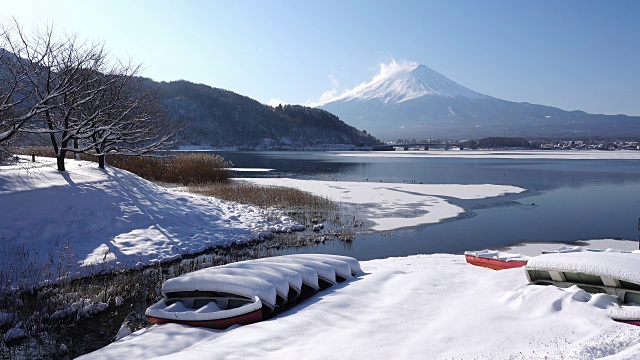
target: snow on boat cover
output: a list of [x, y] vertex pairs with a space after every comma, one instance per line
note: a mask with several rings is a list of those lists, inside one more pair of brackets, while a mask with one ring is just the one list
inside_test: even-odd
[[315, 291], [335, 283], [337, 279], [346, 280], [361, 272], [359, 263], [356, 259], [348, 257], [318, 254], [306, 254], [304, 255], [291, 255], [245, 261], [209, 268], [186, 274], [166, 281], [162, 287], [163, 299], [147, 309], [146, 314], [149, 321], [158, 324], [173, 322], [196, 326], [224, 328], [234, 324], [247, 324], [258, 321], [292, 305], [305, 285]]
[[607, 277], [630, 282], [640, 285], [640, 253], [606, 252], [590, 252], [549, 253], [534, 257], [529, 260], [526, 266], [526, 270], [549, 270], [588, 274]]

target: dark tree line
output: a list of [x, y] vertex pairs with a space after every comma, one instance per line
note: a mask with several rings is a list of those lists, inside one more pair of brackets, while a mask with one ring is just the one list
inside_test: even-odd
[[270, 145], [275, 147], [290, 145], [355, 144], [380, 144], [379, 140], [342, 122], [338, 117], [323, 110], [296, 105], [268, 106], [248, 97], [226, 90], [181, 80], [172, 82], [152, 83], [162, 92], [163, 103], [170, 117], [182, 119], [190, 125], [179, 136], [178, 141], [189, 144], [220, 147], [224, 146], [256, 148], [265, 145], [267, 140], [271, 141]]
[[528, 149], [532, 147], [532, 143], [525, 138], [517, 137], [489, 137], [476, 140], [469, 140], [464, 143], [465, 148], [470, 148], [474, 149], [479, 148], [490, 149], [494, 149], [519, 148]]

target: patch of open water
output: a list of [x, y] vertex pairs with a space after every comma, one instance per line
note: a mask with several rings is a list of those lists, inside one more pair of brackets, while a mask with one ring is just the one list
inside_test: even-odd
[[357, 235], [353, 243], [346, 247], [342, 244], [330, 242], [288, 252], [302, 252], [337, 253], [353, 256], [361, 260], [429, 253], [461, 253], [467, 250], [504, 247], [524, 242], [572, 242], [579, 240], [606, 238], [635, 239], [638, 235], [637, 225], [640, 214], [640, 160], [628, 160], [452, 158], [350, 156], [345, 157], [329, 152], [219, 152], [238, 168], [268, 168], [273, 170], [267, 173], [239, 174], [242, 178], [248, 176], [347, 181], [404, 182], [440, 184], [497, 184], [518, 186], [528, 189], [526, 193], [476, 200], [447, 199], [452, 203], [465, 209], [465, 213], [455, 218], [436, 224], [383, 232], [371, 232]]

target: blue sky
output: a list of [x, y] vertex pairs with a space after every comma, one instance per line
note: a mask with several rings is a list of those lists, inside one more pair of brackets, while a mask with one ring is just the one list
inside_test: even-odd
[[523, 101], [595, 113], [640, 115], [640, 1], [567, 1], [501, 1], [497, 0], [445, 1], [357, 1], [353, 0], [333, 1], [278, 0], [182, 1], [143, 0], [115, 1], [34, 1], [22, 0], [3, 4], [4, 21], [12, 14], [27, 30], [51, 21], [59, 31], [76, 32], [83, 38], [103, 40], [114, 56], [129, 57], [144, 64], [144, 76], [165, 81], [184, 79], [234, 91], [265, 103], [277, 99], [287, 103], [304, 104], [317, 100], [323, 92], [334, 88], [339, 92], [370, 80], [377, 72], [380, 64], [393, 60], [419, 62], [478, 92], [511, 101]]

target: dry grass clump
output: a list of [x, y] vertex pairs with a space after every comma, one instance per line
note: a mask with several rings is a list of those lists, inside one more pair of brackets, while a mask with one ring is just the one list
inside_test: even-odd
[[[17, 155], [27, 155], [29, 156], [33, 154], [39, 157], [55, 157], [55, 153], [52, 147], [44, 146], [31, 146], [29, 147], [23, 147], [12, 149], [12, 152]], [[73, 158], [73, 154], [70, 153], [66, 156], [69, 158]]]
[[338, 211], [338, 205], [327, 198], [311, 194], [297, 189], [281, 187], [267, 186], [262, 186], [244, 182], [226, 182], [222, 183], [217, 183], [194, 185], [188, 187], [188, 192], [199, 193], [205, 195], [212, 196], [226, 200], [263, 207], [274, 207], [285, 208], [291, 210], [299, 208], [330, 211]]
[[187, 185], [225, 181], [229, 179], [231, 173], [228, 169], [232, 164], [224, 160], [221, 156], [209, 154], [182, 154], [177, 156], [167, 157], [157, 157], [123, 156], [115, 155], [107, 157], [107, 163], [113, 166], [133, 173], [148, 180]]
[[[106, 160], [107, 164], [133, 173], [147, 180], [186, 185], [225, 181], [230, 178], [231, 173], [228, 169], [233, 165], [220, 156], [211, 154], [181, 154], [176, 156], [159, 157], [153, 156], [135, 156], [107, 155]], [[56, 157], [52, 147], [41, 147], [16, 148], [13, 153], [21, 155], [34, 155], [40, 157]], [[98, 158], [89, 154], [79, 154], [82, 160], [97, 162]], [[72, 159], [76, 154], [68, 152], [66, 157]]]

